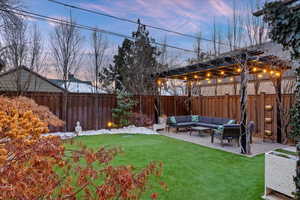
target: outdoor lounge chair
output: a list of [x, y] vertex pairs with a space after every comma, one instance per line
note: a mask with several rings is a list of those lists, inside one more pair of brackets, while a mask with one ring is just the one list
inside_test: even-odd
[[234, 139], [236, 140], [238, 145], [239, 145], [240, 131], [240, 124], [228, 124], [230, 125], [225, 125], [217, 129], [214, 129], [212, 134], [211, 137], [211, 143], [214, 143], [214, 139], [215, 137], [219, 139], [220, 139], [222, 147], [224, 146], [224, 140], [228, 140], [228, 142], [230, 142]]
[[[239, 147], [240, 129], [240, 124], [229, 124], [227, 125], [223, 125], [223, 126], [213, 130], [213, 132], [211, 136], [211, 140], [212, 144], [214, 141], [214, 137], [216, 137], [220, 139], [222, 147], [223, 145], [224, 147], [224, 140], [228, 140], [228, 142], [231, 142], [234, 138], [237, 142], [237, 143]], [[250, 133], [250, 143], [252, 143], [252, 136], [255, 129], [255, 123], [252, 121], [251, 120], [248, 124], [248, 128]]]

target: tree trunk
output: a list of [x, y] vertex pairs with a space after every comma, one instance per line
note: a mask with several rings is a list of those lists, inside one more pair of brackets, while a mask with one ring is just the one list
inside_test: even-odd
[[241, 77], [240, 96], [240, 101], [241, 119], [241, 123], [240, 121], [241, 129], [240, 127], [241, 137], [240, 139], [241, 143], [241, 153], [244, 154], [250, 154], [250, 140], [248, 126], [247, 106], [248, 100], [247, 88], [248, 82], [248, 78], [249, 70], [247, 64], [243, 64], [242, 68]]

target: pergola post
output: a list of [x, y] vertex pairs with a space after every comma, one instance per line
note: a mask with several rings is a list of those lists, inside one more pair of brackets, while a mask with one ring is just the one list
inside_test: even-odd
[[192, 109], [191, 111], [192, 104], [191, 100], [192, 96], [192, 87], [191, 83], [192, 84], [191, 80], [187, 80], [186, 82], [187, 86], [186, 84], [187, 92], [188, 100], [187, 104], [188, 106], [188, 110], [189, 114], [192, 114]]
[[241, 153], [244, 154], [250, 154], [250, 146], [248, 140], [249, 132], [247, 124], [248, 122], [247, 108], [248, 98], [247, 90], [248, 80], [249, 76], [248, 78], [249, 72], [248, 66], [245, 62], [245, 64], [241, 64], [242, 69], [240, 77], [241, 77], [240, 94], [240, 108], [241, 114], [240, 121], [241, 129], [240, 127], [241, 137], [240, 139], [241, 143]]
[[281, 84], [282, 80], [281, 77], [277, 79], [276, 80], [276, 84], [275, 91], [277, 96], [276, 101], [276, 113], [277, 123], [276, 121], [277, 126], [276, 130], [277, 134], [277, 142], [280, 143], [282, 142], [282, 124], [281, 107], [282, 99]]

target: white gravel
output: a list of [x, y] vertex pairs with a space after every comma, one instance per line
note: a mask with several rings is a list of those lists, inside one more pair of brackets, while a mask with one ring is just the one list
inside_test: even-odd
[[[103, 129], [97, 130], [83, 131], [78, 135], [81, 136], [97, 135], [106, 134], [150, 134], [159, 134], [151, 129], [143, 127], [128, 126], [128, 127], [121, 128], [117, 129]], [[66, 139], [71, 138], [76, 136], [74, 132], [56, 132], [52, 133], [44, 134], [46, 136], [50, 135], [59, 136], [63, 139]]]

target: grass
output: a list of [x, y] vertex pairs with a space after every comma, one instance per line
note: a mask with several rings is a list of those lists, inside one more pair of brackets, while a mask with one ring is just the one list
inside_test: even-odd
[[278, 152], [283, 153], [294, 156], [297, 156], [297, 153], [295, 152], [290, 151], [282, 149], [278, 149], [274, 151]]
[[[169, 192], [164, 192], [157, 188], [153, 188], [159, 191], [159, 199], [177, 200], [207, 200], [211, 199], [216, 200], [227, 200], [237, 199], [250, 200], [261, 199], [264, 188], [264, 154], [251, 158], [241, 156], [208, 148], [194, 144], [169, 138], [164, 136], [152, 135], [100, 135], [96, 136], [83, 136], [75, 139], [94, 149], [102, 145], [109, 147], [121, 146], [126, 154], [118, 156], [112, 164], [131, 164], [139, 168], [141, 168], [151, 161], [155, 160], [164, 162], [164, 170], [162, 180], [168, 184]], [[148, 193], [144, 199], [149, 199]]]

